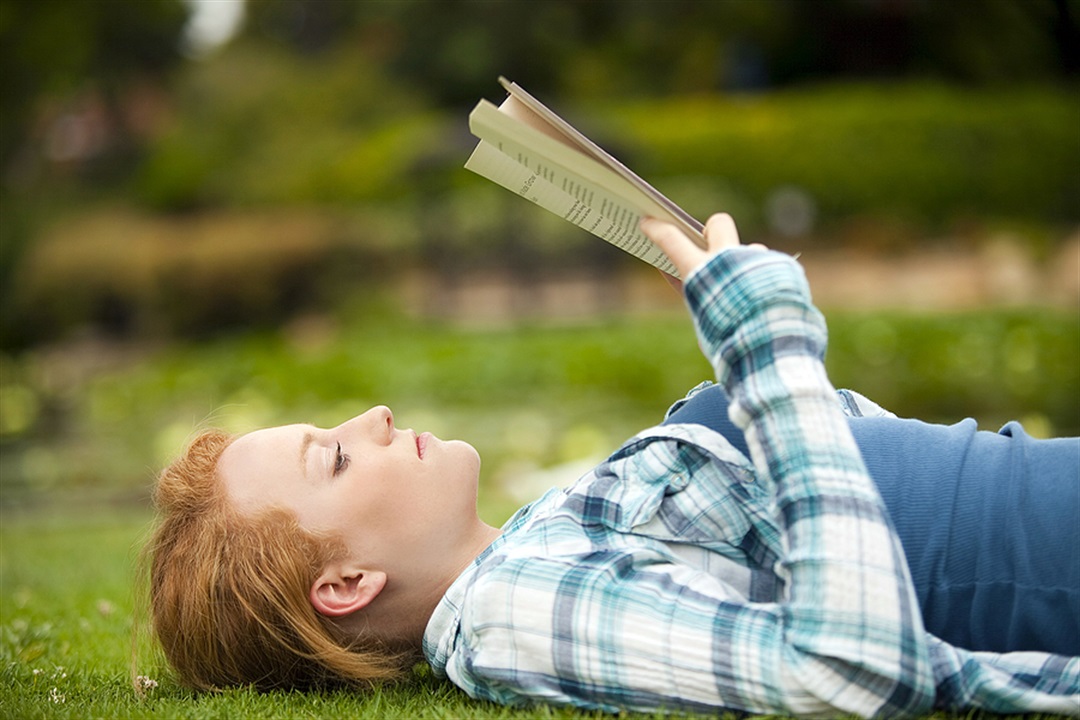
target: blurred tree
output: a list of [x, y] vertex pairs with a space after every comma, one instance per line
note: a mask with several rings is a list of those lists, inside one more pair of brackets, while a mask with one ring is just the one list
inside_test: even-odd
[[21, 144], [26, 141], [33, 112], [49, 99], [66, 97], [89, 87], [101, 93], [110, 104], [124, 86], [145, 77], [158, 77], [181, 61], [179, 38], [188, 16], [188, 9], [183, 0], [97, 0], [90, 2], [83, 0], [0, 0], [0, 94], [3, 98], [0, 140], [0, 160], [6, 168]]
[[862, 2], [848, 0], [844, 2], [790, 2], [793, 33], [785, 39], [785, 47], [774, 55], [775, 79], [782, 84], [820, 78], [853, 77], [893, 78], [919, 76], [978, 85], [989, 85], [1036, 80], [1076, 79], [1078, 71], [1076, 56], [1080, 31], [1077, 24], [1077, 0], [951, 0], [947, 2], [926, 2], [922, 0], [881, 0]]
[[17, 260], [32, 234], [36, 188], [49, 179], [42, 171], [44, 161], [49, 160], [64, 170], [113, 170], [129, 167], [140, 115], [123, 102], [128, 89], [156, 84], [182, 60], [178, 43], [190, 10], [183, 0], [0, 0], [0, 213], [0, 334], [0, 345], [7, 344], [12, 323], [5, 300]]
[[381, 56], [396, 78], [424, 89], [435, 101], [452, 105], [467, 104], [491, 90], [493, 72], [506, 74], [539, 92], [581, 96], [658, 94], [787, 85], [830, 77], [869, 78], [922, 76], [978, 84], [1039, 80], [1075, 80], [1080, 72], [1078, 14], [1079, 0], [837, 0], [830, 2], [803, 0], [528, 0], [444, 0], [440, 2], [323, 2], [319, 0], [263, 0], [249, 5], [248, 33], [272, 37], [310, 54], [347, 42], [362, 43]]
[[[34, 234], [35, 205], [61, 209], [121, 194], [141, 211], [177, 213], [226, 208], [344, 207], [375, 229], [341, 231], [341, 236], [385, 247], [413, 242], [409, 211], [458, 190], [460, 162], [472, 146], [463, 111], [480, 97], [497, 98], [496, 74], [506, 74], [569, 114], [588, 101], [594, 111], [572, 116], [600, 118], [605, 107], [629, 118], [628, 144], [655, 149], [652, 169], [613, 144], [614, 153], [659, 178], [689, 172], [683, 184], [702, 189], [721, 165], [739, 168], [721, 179], [747, 207], [761, 202], [782, 178], [815, 190], [820, 217], [874, 209], [877, 197], [936, 220], [957, 209], [1032, 219], [1076, 218], [1075, 118], [1080, 0], [295, 0], [245, 0], [246, 22], [233, 46], [179, 67], [188, 0], [0, 0], [0, 205], [0, 350], [12, 342], [9, 292], [18, 254]], [[787, 92], [776, 106], [735, 101], [721, 108], [722, 94], [819, 84], [805, 93]], [[932, 80], [891, 85], [886, 93], [861, 92], [865, 80]], [[158, 108], [155, 122], [144, 123], [136, 106]], [[872, 181], [859, 162], [889, 167]], [[924, 171], [956, 157], [951, 166], [930, 180]], [[897, 194], [889, 177], [917, 178]], [[923, 151], [924, 164], [910, 149], [940, 147], [946, 152]], [[900, 97], [893, 89], [902, 86], [921, 88]], [[958, 85], [994, 88], [967, 94]], [[473, 245], [483, 233], [460, 231]], [[967, 171], [980, 182], [954, 182]], [[985, 152], [1006, 145], [1016, 152]], [[1039, 192], [1046, 202], [1024, 201]]]

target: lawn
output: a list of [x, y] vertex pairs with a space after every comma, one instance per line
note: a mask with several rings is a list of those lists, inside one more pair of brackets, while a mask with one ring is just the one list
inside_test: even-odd
[[422, 671], [405, 684], [368, 693], [352, 691], [260, 694], [246, 689], [196, 697], [169, 681], [158, 660], [145, 647], [141, 650], [136, 672], [157, 683], [140, 700], [132, 690], [129, 669], [132, 657], [132, 565], [149, 516], [143, 512], [96, 507], [81, 512], [39, 513], [3, 519], [0, 560], [3, 584], [0, 606], [3, 622], [0, 643], [0, 716], [7, 718], [138, 718], [151, 717], [220, 718], [296, 718], [313, 717], [388, 718], [557, 718], [583, 715], [557, 710], [514, 711], [485, 703], [473, 702], [449, 685]]
[[[193, 719], [352, 718], [439, 718], [448, 720], [493, 719], [601, 718], [612, 716], [548, 707], [515, 710], [473, 700], [421, 667], [406, 683], [369, 692], [343, 690], [322, 692], [261, 694], [245, 688], [197, 697], [176, 685], [144, 645], [135, 672], [153, 681], [143, 700], [131, 688], [132, 632], [132, 567], [149, 516], [143, 511], [96, 506], [78, 510], [24, 513], [19, 517], [5, 517], [0, 532], [0, 616], [0, 718], [189, 718]], [[657, 716], [644, 714], [620, 715], [628, 720]], [[935, 717], [970, 717], [939, 714]]]
[[[345, 327], [300, 344], [289, 332], [230, 337], [153, 353], [136, 363], [95, 374], [61, 389], [27, 359], [5, 361], [1, 375], [5, 399], [22, 398], [23, 417], [7, 402], [0, 487], [0, 717], [205, 718], [346, 717], [373, 718], [549, 718], [594, 716], [560, 709], [511, 710], [473, 701], [422, 670], [406, 683], [372, 692], [278, 693], [264, 696], [245, 689], [196, 697], [177, 686], [150, 650], [142, 648], [135, 671], [156, 683], [141, 700], [131, 690], [134, 564], [150, 518], [144, 499], [155, 468], [205, 418], [240, 429], [282, 420], [340, 421], [369, 401], [386, 400], [406, 422], [427, 429], [459, 428], [485, 455], [483, 517], [501, 523], [521, 500], [509, 478], [531, 477], [587, 460], [660, 414], [672, 398], [708, 375], [682, 317], [599, 320], [589, 325], [490, 329], [436, 328], [401, 319], [376, 327]], [[991, 428], [1007, 417], [1024, 417], [1035, 430], [1076, 433], [1080, 328], [1075, 314], [1040, 310], [932, 315], [831, 315], [830, 371], [839, 385], [861, 388], [901, 413], [946, 420], [973, 414]], [[57, 423], [57, 406], [68, 413]]]

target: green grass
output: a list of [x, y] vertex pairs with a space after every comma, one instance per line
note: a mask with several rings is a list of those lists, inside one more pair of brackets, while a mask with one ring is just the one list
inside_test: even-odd
[[[0, 718], [38, 718], [179, 718], [232, 720], [286, 718], [431, 718], [448, 720], [606, 718], [604, 714], [549, 707], [511, 709], [472, 700], [422, 667], [406, 682], [368, 692], [351, 690], [259, 693], [246, 688], [196, 696], [175, 684], [157, 657], [142, 649], [137, 672], [158, 682], [141, 700], [130, 684], [133, 563], [149, 517], [143, 512], [97, 506], [74, 512], [3, 515], [0, 531]], [[657, 717], [649, 714], [627, 714], [627, 719]], [[971, 716], [936, 714], [937, 718]]]
[[522, 712], [473, 701], [422, 669], [406, 683], [369, 692], [347, 690], [304, 693], [278, 692], [264, 695], [245, 688], [197, 697], [171, 681], [160, 660], [143, 645], [136, 671], [158, 682], [142, 700], [135, 695], [129, 678], [132, 655], [133, 565], [149, 517], [143, 512], [96, 507], [89, 513], [63, 512], [4, 517], [0, 540], [0, 716], [7, 718], [67, 717], [136, 718], [149, 717], [222, 718], [386, 717], [475, 718], [553, 718], [579, 716], [569, 712], [546, 709]]
[[[474, 701], [423, 671], [404, 684], [366, 693], [347, 691], [261, 695], [245, 689], [196, 697], [176, 685], [153, 653], [141, 652], [138, 672], [159, 682], [143, 701], [130, 688], [134, 564], [149, 517], [143, 501], [154, 472], [194, 428], [208, 421], [240, 430], [283, 421], [339, 422], [375, 402], [387, 402], [405, 423], [473, 441], [485, 456], [481, 516], [500, 524], [518, 504], [506, 489], [515, 472], [594, 456], [661, 415], [669, 402], [710, 373], [681, 314], [599, 319], [580, 325], [474, 329], [431, 324], [390, 314], [345, 319], [315, 330], [251, 334], [162, 349], [133, 363], [80, 377], [60, 375], [64, 367], [39, 356], [0, 359], [0, 718], [71, 717], [134, 718], [152, 717], [237, 718], [313, 717], [552, 718], [596, 716], [551, 708], [515, 711]], [[1024, 417], [1034, 430], [1074, 434], [1080, 425], [1075, 399], [1080, 391], [1080, 322], [1077, 315], [1040, 309], [950, 314], [830, 314], [830, 371], [836, 384], [861, 389], [901, 414], [948, 421], [971, 414], [991, 428], [1008, 417]]]

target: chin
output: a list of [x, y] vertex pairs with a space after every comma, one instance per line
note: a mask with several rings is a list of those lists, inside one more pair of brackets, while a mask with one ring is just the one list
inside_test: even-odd
[[477, 450], [470, 444], [464, 441], [458, 440], [454, 440], [447, 443], [455, 454], [460, 454], [463, 460], [470, 460], [478, 470], [481, 463], [480, 455]]
[[464, 441], [455, 440], [446, 442], [444, 449], [449, 457], [446, 458], [453, 469], [452, 474], [461, 479], [461, 482], [472, 485], [474, 489], [478, 489], [481, 460], [479, 453], [472, 445]]

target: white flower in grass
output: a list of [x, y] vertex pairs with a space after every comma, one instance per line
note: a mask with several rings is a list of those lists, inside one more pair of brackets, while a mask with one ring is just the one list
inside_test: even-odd
[[58, 687], [53, 687], [50, 691], [49, 696], [51, 701], [57, 704], [65, 703], [66, 699], [65, 695], [59, 691]]
[[140, 675], [136, 677], [136, 682], [139, 688], [143, 690], [152, 690], [158, 687], [158, 682], [155, 680], [147, 676]]

